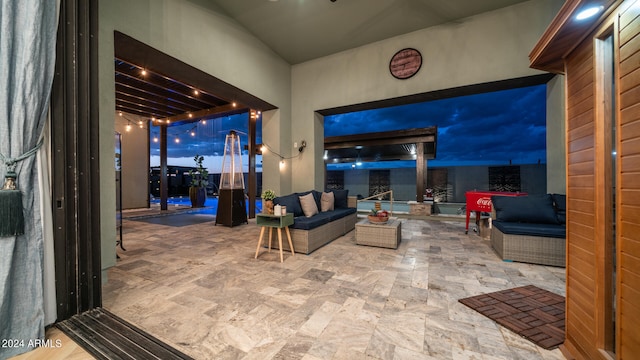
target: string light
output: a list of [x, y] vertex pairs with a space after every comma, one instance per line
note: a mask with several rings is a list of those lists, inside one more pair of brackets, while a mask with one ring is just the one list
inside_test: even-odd
[[131, 123], [128, 123], [125, 128], [127, 132], [130, 132], [132, 127], [131, 128]]
[[175, 139], [175, 143], [180, 143], [180, 140], [177, 136]]
[[261, 149], [264, 154], [267, 150], [273, 154], [279, 157], [280, 157], [280, 159], [284, 161], [285, 160], [294, 159], [292, 158], [300, 157], [302, 153], [300, 152], [299, 152], [295, 155], [294, 156], [286, 157], [279, 153], [273, 150], [268, 144], [263, 142]]
[[142, 69], [141, 71], [141, 75], [146, 76], [147, 73], [145, 69]]

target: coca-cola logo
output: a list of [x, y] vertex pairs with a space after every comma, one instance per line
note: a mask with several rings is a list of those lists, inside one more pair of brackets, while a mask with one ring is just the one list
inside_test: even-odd
[[491, 206], [491, 199], [489, 198], [478, 198], [476, 202], [477, 205], [482, 206]]

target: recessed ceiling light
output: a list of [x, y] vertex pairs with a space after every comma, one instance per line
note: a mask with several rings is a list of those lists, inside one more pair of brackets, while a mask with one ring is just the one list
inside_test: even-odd
[[581, 11], [576, 15], [576, 19], [579, 20], [584, 20], [592, 17], [601, 12], [604, 8], [603, 6], [597, 6], [595, 7], [591, 7]]

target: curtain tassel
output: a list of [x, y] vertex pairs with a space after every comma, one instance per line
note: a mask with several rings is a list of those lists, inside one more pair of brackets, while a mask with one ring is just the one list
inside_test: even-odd
[[22, 195], [21, 191], [16, 189], [15, 181], [17, 176], [15, 172], [6, 173], [4, 186], [0, 190], [0, 237], [14, 236], [24, 234], [24, 220], [22, 202]]

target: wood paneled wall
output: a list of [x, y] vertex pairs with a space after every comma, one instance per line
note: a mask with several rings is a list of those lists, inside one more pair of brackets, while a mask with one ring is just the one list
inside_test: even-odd
[[618, 241], [619, 247], [618, 254], [619, 264], [618, 289], [619, 298], [617, 331], [619, 343], [618, 351], [619, 359], [630, 359], [640, 357], [640, 1], [632, 1], [633, 4], [623, 10], [619, 17], [619, 116], [620, 120], [619, 129], [619, 205], [618, 224], [620, 225]]
[[596, 191], [595, 166], [596, 129], [594, 119], [594, 63], [592, 42], [588, 39], [567, 60], [565, 64], [567, 91], [567, 122], [566, 126], [567, 156], [567, 247], [566, 341], [565, 345], [574, 353], [593, 354], [593, 349], [589, 349], [590, 344], [594, 344], [596, 324], [595, 262], [596, 258], [595, 243], [595, 197]]
[[614, 40], [616, 99], [615, 109], [617, 160], [615, 191], [616, 211], [616, 282], [615, 359], [637, 359], [640, 353], [640, 275], [640, 22], [640, 0], [623, 2], [602, 26], [589, 36], [565, 58], [565, 68], [567, 92], [567, 271], [567, 301], [565, 350], [576, 358], [593, 359], [605, 359], [611, 356], [601, 349], [607, 348], [607, 319], [605, 301], [610, 294], [607, 283], [608, 265], [604, 243], [608, 229], [612, 227], [611, 209], [602, 205], [608, 191], [613, 192], [611, 185], [600, 177], [607, 175], [607, 144], [606, 127], [598, 113], [599, 100], [608, 94], [599, 94], [595, 38], [607, 29], [612, 29]]

